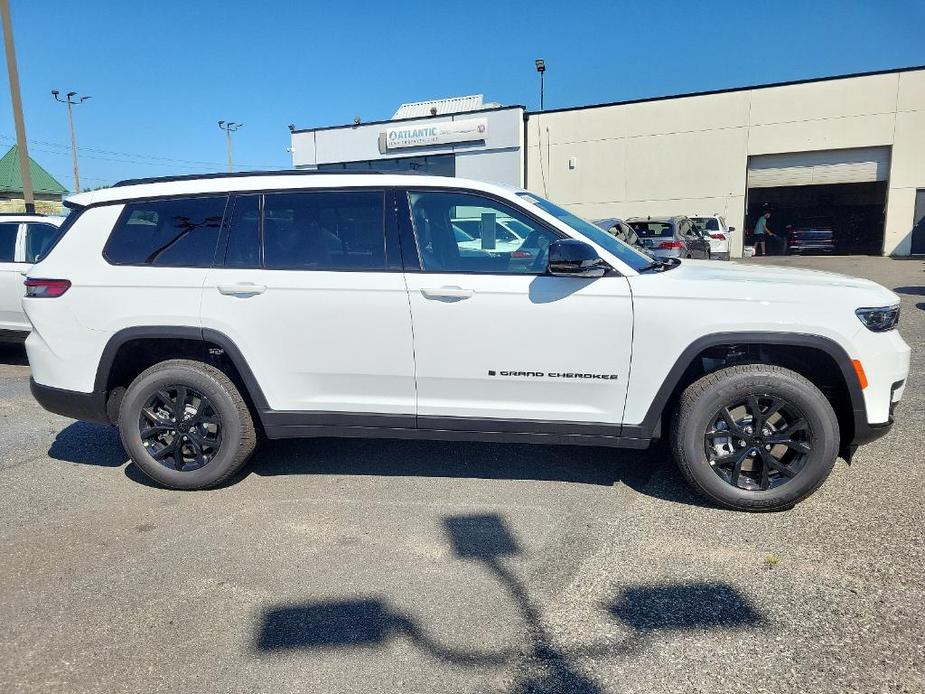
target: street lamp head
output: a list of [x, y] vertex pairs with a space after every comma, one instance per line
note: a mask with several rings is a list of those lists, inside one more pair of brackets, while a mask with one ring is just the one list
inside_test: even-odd
[[70, 91], [72, 92], [69, 92], [65, 95], [69, 98], [75, 96], [77, 93], [74, 91]]
[[220, 120], [219, 122], [218, 120], [218, 125], [220, 128], [224, 126], [225, 122], [224, 120]]
[[536, 69], [540, 74], [544, 73], [546, 69], [545, 62], [543, 59], [536, 59], [535, 62]]
[[57, 98], [60, 93], [58, 89], [57, 91], [56, 89], [51, 91], [52, 95]]
[[84, 96], [80, 98], [80, 103], [82, 103], [87, 100], [93, 97], [89, 96]]

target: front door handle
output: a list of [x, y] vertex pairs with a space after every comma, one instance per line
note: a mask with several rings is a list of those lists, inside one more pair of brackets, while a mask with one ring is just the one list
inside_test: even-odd
[[466, 289], [456, 286], [444, 286], [437, 288], [421, 288], [421, 293], [424, 297], [431, 300], [450, 301], [459, 301], [471, 298], [474, 294], [474, 290], [470, 289]]
[[267, 290], [267, 286], [252, 283], [243, 282], [229, 285], [217, 285], [218, 292], [224, 295], [246, 298], [262, 294]]

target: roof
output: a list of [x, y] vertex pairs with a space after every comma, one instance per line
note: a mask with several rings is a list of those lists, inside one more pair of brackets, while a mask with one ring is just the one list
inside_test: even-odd
[[[435, 115], [445, 115], [497, 107], [500, 104], [492, 103], [485, 104], [483, 94], [467, 96], [454, 97], [401, 104], [391, 119], [418, 118]], [[436, 113], [431, 113], [432, 109], [436, 109]]]
[[[0, 160], [0, 192], [6, 192], [23, 193], [23, 185], [20, 170], [18, 146], [14, 144]], [[40, 194], [63, 195], [68, 190], [30, 157], [29, 159], [32, 184], [34, 194]]]
[[233, 174], [166, 177], [158, 179], [138, 179], [125, 181], [117, 186], [79, 193], [69, 197], [65, 204], [70, 207], [123, 202], [131, 200], [164, 197], [178, 197], [251, 191], [275, 191], [319, 188], [398, 187], [421, 187], [461, 188], [510, 195], [511, 189], [504, 186], [460, 178], [417, 174], [411, 177], [403, 173], [290, 171], [279, 172], [240, 172]]
[[[342, 129], [354, 129], [371, 126], [423, 120], [420, 116], [403, 118], [394, 118], [385, 120], [371, 121], [366, 121], [359, 124], [354, 123], [316, 127], [312, 128], [297, 128], [290, 131], [292, 135], [304, 133], [317, 132]], [[516, 109], [523, 110], [526, 108], [522, 105], [510, 105], [504, 106], [493, 103], [489, 103], [472, 110], [443, 114], [456, 116], [467, 114], [486, 113], [495, 111], [512, 110]], [[428, 110], [425, 118], [431, 118]]]
[[925, 70], [925, 65], [918, 65], [872, 71], [842, 74], [778, 82], [703, 91], [682, 93], [609, 102], [604, 102], [536, 111], [529, 111], [525, 113], [525, 118], [554, 113], [617, 106], [701, 96], [706, 96], [755, 90], [823, 82], [845, 79], [858, 78]]

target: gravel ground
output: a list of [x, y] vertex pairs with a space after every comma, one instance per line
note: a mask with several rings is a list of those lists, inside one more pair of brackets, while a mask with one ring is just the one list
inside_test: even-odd
[[824, 488], [792, 512], [751, 516], [711, 508], [689, 492], [662, 448], [641, 453], [588, 448], [354, 440], [287, 441], [265, 445], [245, 475], [224, 489], [198, 493], [169, 492], [149, 485], [127, 460], [114, 430], [49, 415], [28, 395], [28, 369], [21, 347], [0, 346], [0, 692], [151, 692], [180, 690], [230, 692], [799, 692], [925, 692], [925, 582], [922, 575], [925, 465], [925, 262], [874, 258], [770, 259], [752, 261], [821, 267], [871, 278], [901, 292], [904, 304], [901, 331], [913, 348], [913, 370], [897, 425], [889, 436], [860, 450], [850, 467], [840, 460]]

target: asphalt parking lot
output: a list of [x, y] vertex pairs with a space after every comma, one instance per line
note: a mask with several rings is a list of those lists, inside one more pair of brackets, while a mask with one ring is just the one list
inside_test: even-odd
[[889, 436], [860, 450], [851, 467], [840, 460], [824, 488], [796, 509], [779, 514], [747, 515], [712, 508], [689, 492], [662, 448], [641, 452], [585, 448], [356, 440], [284, 441], [264, 445], [244, 476], [218, 491], [187, 493], [155, 489], [127, 460], [114, 429], [66, 420], [42, 411], [28, 393], [29, 368], [20, 346], [0, 348], [0, 692], [92, 692], [216, 691], [225, 692], [771, 692], [925, 691], [925, 383], [925, 262], [876, 258], [770, 258], [748, 261], [803, 265], [869, 277], [899, 291], [904, 301], [901, 332], [913, 348], [913, 368], [897, 425]]

